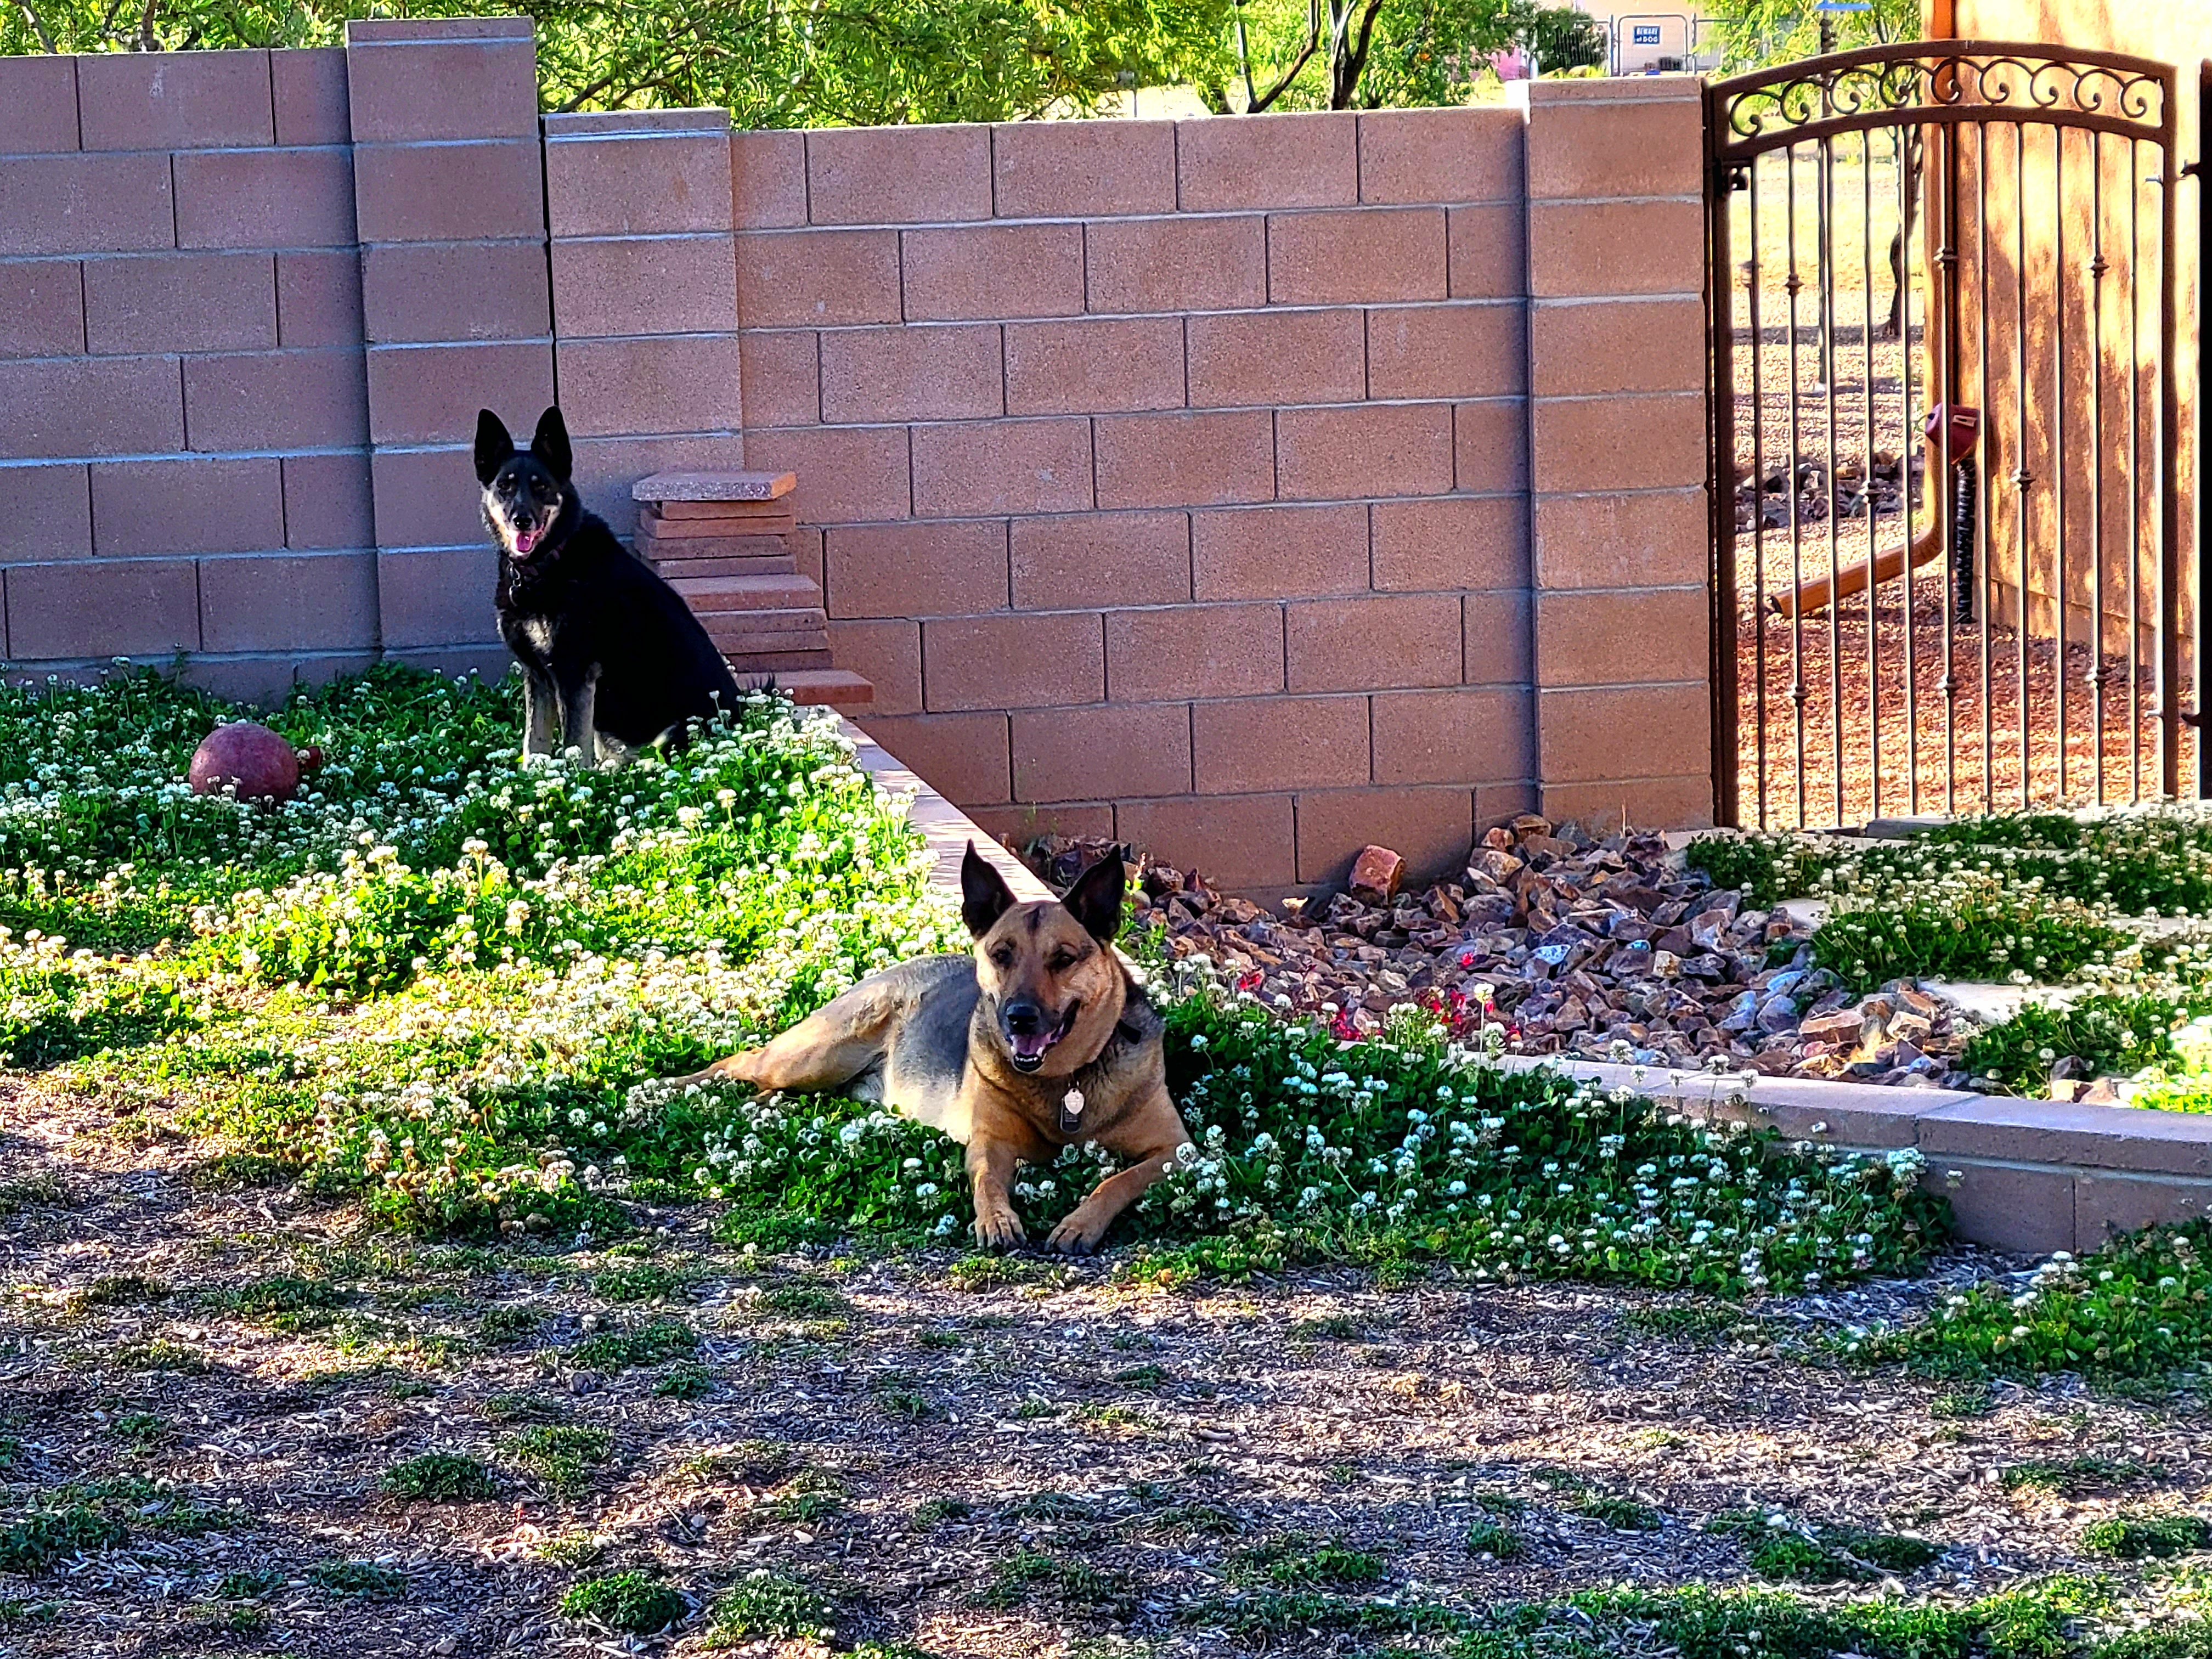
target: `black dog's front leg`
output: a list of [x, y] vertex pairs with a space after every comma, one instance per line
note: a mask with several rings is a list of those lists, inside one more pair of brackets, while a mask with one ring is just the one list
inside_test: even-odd
[[556, 752], [553, 723], [560, 700], [552, 677], [526, 665], [524, 680], [526, 717], [523, 751], [526, 757], [550, 757]]
[[587, 761], [596, 762], [595, 708], [597, 684], [601, 671], [596, 663], [585, 671], [579, 680], [562, 685], [562, 747], [580, 750]]

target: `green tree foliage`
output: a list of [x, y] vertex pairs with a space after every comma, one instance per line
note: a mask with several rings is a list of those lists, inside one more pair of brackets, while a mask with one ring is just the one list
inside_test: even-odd
[[[1747, 69], [1816, 56], [1820, 50], [1820, 26], [1814, 0], [1704, 0], [1703, 12], [1715, 21], [1729, 69]], [[1922, 28], [1921, 0], [1874, 0], [1872, 11], [1833, 15], [1832, 38], [1836, 50], [1917, 39]]]
[[[1227, 81], [1228, 0], [530, 0], [513, 9], [532, 15], [538, 27], [542, 98], [550, 110], [725, 106], [744, 127], [1009, 119], [1054, 112], [1085, 112], [1122, 88], [1186, 82], [1218, 87]], [[14, 0], [0, 15], [0, 53], [337, 45], [347, 20], [400, 9], [362, 0]], [[476, 15], [504, 9], [476, 0], [405, 6], [404, 15]]]
[[1570, 6], [1540, 4], [1538, 0], [1237, 0], [1233, 21], [1237, 79], [1232, 106], [1239, 109], [1374, 107], [1463, 103], [1495, 52], [1517, 46], [1534, 47], [1546, 70], [1602, 61], [1602, 34], [1592, 21]]

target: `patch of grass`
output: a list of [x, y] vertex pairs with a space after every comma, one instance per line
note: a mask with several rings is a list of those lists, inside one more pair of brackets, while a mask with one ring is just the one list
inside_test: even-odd
[[657, 1397], [689, 1401], [706, 1397], [713, 1393], [715, 1386], [713, 1371], [703, 1364], [690, 1359], [674, 1364], [653, 1383], [653, 1393]]
[[1268, 1540], [1235, 1554], [1227, 1565], [1232, 1582], [1270, 1584], [1285, 1589], [1336, 1588], [1376, 1583], [1387, 1576], [1382, 1558], [1372, 1553], [1352, 1548], [1340, 1540], [1316, 1540], [1295, 1534]]
[[834, 1290], [799, 1280], [774, 1285], [763, 1291], [757, 1304], [764, 1311], [792, 1318], [817, 1318], [850, 1313], [852, 1305], [844, 1296]]
[[113, 1352], [114, 1363], [125, 1369], [189, 1375], [204, 1375], [211, 1369], [211, 1362], [204, 1353], [189, 1345], [163, 1337], [118, 1346]]
[[1245, 1528], [1242, 1517], [1223, 1506], [1200, 1500], [1166, 1504], [1151, 1511], [1146, 1517], [1146, 1528], [1158, 1534], [1173, 1537], [1227, 1537], [1240, 1534]]
[[909, 1523], [918, 1530], [927, 1530], [946, 1521], [967, 1519], [974, 1514], [974, 1505], [967, 1500], [955, 1498], [940, 1498], [927, 1500], [915, 1507], [909, 1516]]
[[1940, 1419], [1960, 1420], [1978, 1419], [1990, 1415], [1995, 1410], [1995, 1401], [1986, 1384], [1977, 1383], [1948, 1388], [1939, 1392], [1930, 1400], [1929, 1408], [1931, 1416]]
[[671, 1271], [653, 1263], [641, 1263], [609, 1267], [596, 1274], [591, 1285], [595, 1294], [611, 1302], [637, 1303], [672, 1297], [682, 1289], [684, 1282]]
[[79, 1306], [88, 1308], [137, 1305], [162, 1300], [172, 1295], [172, 1288], [165, 1280], [138, 1273], [101, 1275], [71, 1298]]
[[605, 1331], [588, 1336], [566, 1351], [568, 1364], [579, 1370], [611, 1370], [652, 1366], [689, 1357], [696, 1352], [700, 1340], [697, 1332], [684, 1320], [661, 1316], [634, 1332]]
[[899, 1422], [919, 1423], [937, 1414], [936, 1408], [926, 1395], [915, 1389], [896, 1387], [878, 1387], [874, 1393], [875, 1403], [886, 1415]]
[[1366, 1332], [1358, 1321], [1349, 1316], [1335, 1316], [1304, 1317], [1292, 1322], [1288, 1333], [1291, 1337], [1308, 1340], [1321, 1339], [1347, 1342], [1359, 1342], [1368, 1340]]
[[331, 1323], [332, 1311], [343, 1304], [344, 1297], [334, 1285], [295, 1274], [276, 1274], [252, 1280], [216, 1298], [216, 1304], [224, 1310], [283, 1328], [295, 1329], [317, 1328]]
[[282, 1589], [287, 1581], [284, 1572], [272, 1569], [244, 1569], [226, 1572], [218, 1582], [216, 1593], [222, 1599], [236, 1601], [264, 1598]]
[[391, 1568], [372, 1562], [336, 1559], [311, 1565], [304, 1574], [312, 1583], [333, 1593], [367, 1599], [393, 1599], [403, 1594], [407, 1585], [404, 1575]]
[[915, 1333], [914, 1340], [917, 1346], [931, 1350], [947, 1351], [965, 1347], [969, 1342], [968, 1337], [961, 1331], [943, 1328], [926, 1328]]
[[1999, 1484], [2006, 1491], [2031, 1490], [2069, 1496], [2141, 1482], [2154, 1473], [2145, 1465], [2134, 1460], [2083, 1455], [2063, 1460], [2026, 1462], [2003, 1468], [1999, 1473]]
[[702, 1486], [726, 1483], [755, 1484], [787, 1474], [799, 1459], [792, 1447], [780, 1442], [756, 1438], [744, 1443], [733, 1449], [698, 1453], [686, 1459], [677, 1467], [676, 1475], [690, 1485]]
[[1470, 1554], [1488, 1556], [1499, 1562], [1516, 1559], [1525, 1553], [1524, 1540], [1509, 1526], [1495, 1520], [1483, 1519], [1472, 1522], [1466, 1537], [1466, 1547]]
[[979, 1606], [1009, 1607], [1022, 1605], [1041, 1590], [1069, 1606], [1109, 1611], [1128, 1607], [1131, 1601], [1130, 1586], [1123, 1575], [1022, 1546], [994, 1565], [991, 1583], [975, 1597]]
[[108, 1432], [131, 1443], [133, 1449], [149, 1450], [168, 1437], [169, 1428], [167, 1419], [157, 1414], [145, 1412], [130, 1412], [118, 1414], [108, 1425]]
[[445, 1502], [488, 1498], [495, 1493], [495, 1486], [489, 1470], [477, 1457], [454, 1453], [434, 1450], [404, 1459], [388, 1468], [379, 1482], [384, 1492], [402, 1500]]
[[2170, 1557], [2202, 1551], [2212, 1546], [2212, 1523], [2196, 1515], [2180, 1512], [2139, 1512], [2113, 1516], [2094, 1523], [2082, 1532], [2082, 1547], [2092, 1553], [2126, 1560]]
[[1766, 1516], [1747, 1511], [1720, 1516], [1707, 1522], [1707, 1531], [1746, 1538], [1752, 1569], [1765, 1578], [1818, 1583], [1872, 1582], [1887, 1574], [1906, 1575], [1938, 1559], [1941, 1549], [1923, 1540], [1844, 1524], [1820, 1525], [1801, 1528], [1775, 1524]]
[[1571, 1506], [1571, 1513], [1597, 1521], [1617, 1531], [1650, 1532], [1662, 1529], [1664, 1517], [1656, 1508], [1633, 1499], [1602, 1494], [1586, 1497]]
[[31, 1175], [0, 1182], [0, 1217], [31, 1208], [63, 1206], [69, 1202], [67, 1190], [58, 1177], [47, 1171], [40, 1171]]
[[188, 1183], [196, 1190], [205, 1192], [233, 1191], [283, 1185], [298, 1177], [304, 1167], [295, 1161], [258, 1152], [232, 1152], [216, 1155], [193, 1166], [187, 1175]]
[[681, 1620], [689, 1613], [689, 1604], [679, 1591], [641, 1571], [631, 1570], [582, 1581], [568, 1589], [559, 1603], [562, 1616], [635, 1635], [650, 1635]]
[[1261, 1642], [1309, 1630], [1328, 1632], [1347, 1632], [1374, 1638], [1454, 1633], [1468, 1627], [1468, 1616], [1446, 1607], [1418, 1601], [1367, 1600], [1316, 1591], [1293, 1592], [1260, 1590], [1240, 1596], [1205, 1598], [1185, 1606], [1179, 1615], [1184, 1622], [1224, 1632], [1248, 1642]]
[[560, 1498], [574, 1498], [587, 1487], [592, 1469], [605, 1462], [612, 1453], [612, 1436], [606, 1429], [547, 1424], [530, 1428], [509, 1437], [505, 1444], [509, 1455]]
[[764, 1638], [823, 1639], [833, 1632], [830, 1609], [825, 1599], [802, 1581], [767, 1569], [759, 1569], [726, 1590], [714, 1603], [709, 1613], [708, 1645], [719, 1645]]
[[553, 1397], [522, 1392], [504, 1392], [486, 1396], [480, 1407], [484, 1416], [493, 1421], [501, 1423], [542, 1423], [563, 1421], [569, 1413], [566, 1402]]
[[492, 1307], [481, 1316], [477, 1323], [477, 1340], [485, 1348], [496, 1349], [514, 1346], [535, 1336], [544, 1322], [542, 1311], [525, 1305]]
[[1528, 1507], [1527, 1500], [1515, 1494], [1494, 1488], [1484, 1488], [1473, 1492], [1473, 1500], [1480, 1508], [1494, 1516], [1516, 1516], [1524, 1513]]
[[1622, 1334], [1662, 1340], [1713, 1344], [1728, 1337], [1747, 1317], [1741, 1309], [1722, 1306], [1696, 1304], [1634, 1307], [1621, 1310], [1613, 1322]]
[[122, 1541], [128, 1532], [123, 1523], [90, 1504], [78, 1503], [52, 1511], [35, 1513], [0, 1529], [0, 1571], [33, 1574], [63, 1556], [106, 1547]]

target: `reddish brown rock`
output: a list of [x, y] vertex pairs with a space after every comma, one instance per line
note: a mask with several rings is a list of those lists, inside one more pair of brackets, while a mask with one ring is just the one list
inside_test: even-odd
[[1403, 884], [1405, 866], [1402, 856], [1391, 849], [1374, 844], [1364, 848], [1355, 860], [1348, 885], [1352, 896], [1375, 905], [1387, 904], [1398, 895]]

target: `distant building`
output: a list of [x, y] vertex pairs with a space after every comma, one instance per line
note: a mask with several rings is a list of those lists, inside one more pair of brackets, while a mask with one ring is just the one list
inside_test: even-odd
[[1634, 6], [1632, 0], [1618, 5], [1589, 0], [1577, 0], [1578, 8], [1596, 19], [1607, 33], [1607, 72], [1617, 75], [1708, 71], [1717, 66], [1719, 54], [1712, 21], [1701, 16], [1694, 5], [1670, 7], [1662, 0], [1646, 8]]

